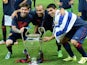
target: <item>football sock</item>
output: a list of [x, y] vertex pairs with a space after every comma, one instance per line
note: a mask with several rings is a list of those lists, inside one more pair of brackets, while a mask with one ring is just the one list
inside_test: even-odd
[[72, 58], [74, 55], [72, 51], [69, 43], [67, 43], [63, 44], [63, 45], [65, 49]]
[[57, 43], [57, 42], [56, 40], [56, 44], [59, 52], [60, 49], [61, 51], [61, 43]]
[[6, 40], [6, 27], [2, 27], [3, 39], [5, 42]]
[[82, 46], [79, 42], [78, 45], [76, 48], [79, 52], [80, 53], [81, 53], [83, 57], [87, 57], [87, 55], [82, 47]]
[[11, 52], [12, 55], [12, 46], [7, 46], [8, 51]]

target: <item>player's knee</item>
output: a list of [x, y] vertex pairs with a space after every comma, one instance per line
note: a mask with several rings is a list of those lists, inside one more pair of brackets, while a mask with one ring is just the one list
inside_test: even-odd
[[61, 40], [59, 41], [63, 44], [67, 43], [69, 39], [66, 37], [65, 37]]
[[75, 46], [77, 46], [77, 41], [73, 39], [71, 39], [71, 43]]
[[12, 40], [8, 39], [6, 42], [7, 47], [8, 46], [12, 44], [14, 42]]

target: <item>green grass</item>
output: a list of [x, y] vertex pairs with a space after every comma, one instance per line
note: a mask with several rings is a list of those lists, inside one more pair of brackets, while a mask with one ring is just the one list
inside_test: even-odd
[[[52, 40], [48, 42], [44, 42], [42, 45], [43, 47], [44, 57], [46, 61], [44, 61], [44, 63], [39, 64], [41, 65], [80, 65], [76, 62], [65, 62], [61, 59], [58, 59], [57, 56], [57, 48], [55, 42], [56, 44], [55, 40]], [[11, 58], [12, 59], [6, 60], [4, 58], [7, 52], [6, 46], [4, 45], [0, 45], [0, 65], [28, 65], [28, 63], [22, 63], [24, 64], [20, 63], [17, 63], [15, 62], [16, 60], [21, 58], [25, 58], [24, 54], [22, 52], [24, 48], [24, 47], [21, 40], [18, 40], [19, 44], [18, 45], [14, 45], [13, 48], [13, 54]], [[28, 45], [27, 46], [29, 45], [29, 52], [31, 56], [32, 57], [37, 56], [37, 53], [39, 49], [39, 43], [35, 42], [34, 46], [32, 46], [30, 42], [27, 42]], [[54, 3], [54, 1], [52, 0], [37, 0], [37, 4], [43, 4], [46, 9], [46, 6], [50, 3]], [[73, 12], [77, 14], [78, 12], [77, 7], [78, 9], [78, 2], [77, 1], [79, 0], [74, 0]], [[74, 46], [71, 45], [73, 50], [73, 51], [77, 57], [78, 61], [79, 60], [81, 56], [74, 47]], [[1, 0], [0, 1], [0, 22], [2, 19], [2, 4]], [[67, 54], [63, 47], [62, 48], [64, 57], [63, 55], [63, 58], [67, 57]], [[86, 39], [83, 45], [85, 50], [87, 50], [87, 44], [85, 43], [87, 43]], [[1, 26], [0, 24], [0, 41], [2, 39], [2, 35]], [[50, 36], [52, 33], [49, 31], [47, 31], [45, 35]], [[30, 32], [33, 32], [33, 30], [32, 30], [34, 26], [31, 24], [32, 28], [31, 30], [30, 28]], [[7, 26], [7, 30], [8, 32], [7, 35], [9, 33], [9, 29]], [[87, 63], [85, 64], [83, 65], [87, 65]]]

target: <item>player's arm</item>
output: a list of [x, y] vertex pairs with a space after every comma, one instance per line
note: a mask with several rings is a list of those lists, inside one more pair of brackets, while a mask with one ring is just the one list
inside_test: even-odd
[[21, 31], [20, 30], [15, 27], [17, 26], [12, 26], [12, 30], [16, 33], [21, 33]]
[[16, 33], [21, 33], [20, 29], [19, 29], [15, 26], [17, 26], [17, 17], [14, 17], [12, 20], [12, 31], [14, 31]]
[[23, 27], [20, 29], [16, 28], [16, 26], [12, 26], [12, 30], [16, 33], [23, 33], [24, 31], [24, 27]]
[[12, 31], [14, 31], [16, 33], [22, 33], [24, 31], [24, 27], [23, 27], [19, 29], [17, 27], [17, 17], [14, 17], [12, 20]]
[[35, 34], [38, 30], [38, 25], [35, 25], [34, 32]]
[[45, 41], [49, 41], [55, 38], [53, 34], [52, 36], [48, 37], [44, 37], [43, 40], [43, 41], [47, 42]]
[[24, 1], [20, 3], [19, 6], [20, 6], [28, 1], [26, 0], [22, 0]]
[[11, 18], [13, 19], [15, 16], [18, 17], [17, 14], [17, 13], [21, 11], [19, 8], [18, 10], [16, 10], [12, 13]]
[[8, 0], [3, 0], [3, 3], [6, 4], [8, 3]]

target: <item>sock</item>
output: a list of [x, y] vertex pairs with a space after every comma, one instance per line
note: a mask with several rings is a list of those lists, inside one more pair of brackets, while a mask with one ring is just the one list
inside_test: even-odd
[[6, 27], [4, 27], [6, 26], [2, 27], [3, 39], [5, 42], [6, 40]]
[[82, 46], [79, 42], [78, 45], [76, 48], [79, 52], [81, 54], [82, 54], [83, 57], [87, 57], [87, 55], [82, 47]]
[[65, 49], [72, 58], [74, 55], [72, 51], [69, 43], [67, 43], [63, 44], [63, 45]]
[[11, 52], [12, 55], [12, 46], [7, 46], [8, 51]]
[[61, 51], [61, 43], [58, 43], [56, 40], [56, 44], [59, 52], [60, 49]]

